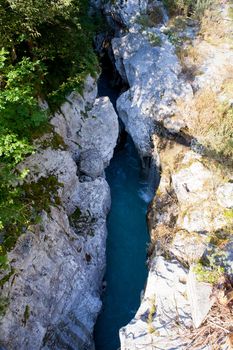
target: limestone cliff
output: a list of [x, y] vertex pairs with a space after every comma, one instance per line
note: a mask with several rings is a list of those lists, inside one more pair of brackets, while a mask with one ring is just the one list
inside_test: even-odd
[[[44, 135], [40, 140], [36, 140], [37, 151], [20, 164], [21, 169], [29, 169], [27, 182], [42, 189], [47, 189], [50, 182], [55, 183], [47, 210], [42, 210], [40, 222], [32, 227], [21, 235], [14, 249], [9, 253], [10, 271], [6, 271], [1, 280], [1, 296], [6, 302], [6, 308], [1, 318], [0, 344], [2, 348], [9, 350], [63, 349], [71, 347], [75, 349], [94, 349], [92, 336], [93, 328], [97, 315], [101, 307], [100, 294], [105, 265], [106, 217], [110, 207], [110, 191], [104, 175], [104, 169], [111, 159], [118, 135], [118, 118], [108, 98], [97, 98], [97, 89], [95, 80], [88, 76], [82, 97], [79, 93], [72, 93], [51, 120], [56, 132], [62, 137], [60, 144], [53, 147], [50, 134]], [[36, 195], [42, 195], [39, 190]]]
[[[231, 349], [230, 330], [220, 329], [222, 320], [214, 318], [221, 313], [222, 304], [229, 322], [228, 327], [232, 321], [232, 314], [229, 307], [224, 309], [227, 303], [229, 283], [223, 275], [232, 277], [233, 270], [232, 249], [232, 216], [233, 192], [232, 175], [229, 170], [232, 164], [227, 161], [231, 156], [229, 143], [232, 138], [232, 81], [229, 75], [233, 68], [232, 31], [230, 17], [231, 5], [226, 2], [219, 3], [216, 9], [212, 8], [206, 15], [202, 24], [196, 20], [177, 18], [169, 22], [160, 1], [153, 1], [146, 4], [139, 2], [117, 2], [110, 7], [114, 18], [122, 19], [122, 28], [112, 42], [117, 68], [123, 79], [127, 81], [130, 88], [117, 100], [117, 109], [142, 158], [149, 157], [155, 160], [161, 171], [161, 179], [157, 194], [151, 204], [148, 215], [152, 242], [150, 249], [149, 274], [141, 305], [133, 320], [120, 331], [121, 350], [146, 349], [196, 349]], [[207, 332], [206, 323], [210, 327]]]

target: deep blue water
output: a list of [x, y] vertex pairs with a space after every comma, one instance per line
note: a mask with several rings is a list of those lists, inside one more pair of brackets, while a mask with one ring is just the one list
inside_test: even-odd
[[112, 205], [108, 220], [107, 259], [107, 268], [105, 277], [107, 284], [106, 290], [103, 296], [103, 308], [96, 325], [95, 330], [95, 338], [96, 350], [116, 350], [120, 347], [119, 336], [119, 329], [130, 321], [134, 316], [140, 303], [140, 293], [144, 287], [147, 275], [146, 260], [146, 248], [149, 238], [146, 221], [146, 214], [148, 202], [143, 199], [147, 199], [147, 185], [141, 181], [141, 172], [140, 159], [129, 136], [125, 145], [122, 149], [116, 151], [110, 165], [106, 171], [106, 177], [111, 189]]

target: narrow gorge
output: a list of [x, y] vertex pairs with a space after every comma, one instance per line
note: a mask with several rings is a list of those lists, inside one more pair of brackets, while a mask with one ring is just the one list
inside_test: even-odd
[[23, 198], [35, 205], [35, 220], [22, 226], [22, 231], [10, 249], [5, 244], [6, 229], [0, 225], [2, 250], [7, 251], [7, 262], [3, 259], [0, 281], [0, 350], [231, 350], [233, 346], [233, 187], [232, 165], [233, 147], [233, 1], [202, 0], [198, 1], [116, 0], [111, 2], [92, 1], [88, 14], [101, 13], [94, 39], [95, 49], [99, 57], [101, 68], [96, 75], [86, 74], [82, 91], [73, 89], [52, 113], [46, 98], [39, 97], [40, 109], [50, 114], [49, 128], [33, 140], [33, 150], [25, 152], [26, 156], [17, 163], [16, 170], [22, 176], [16, 179], [23, 188]]
[[[120, 127], [118, 142], [113, 157], [106, 171], [106, 179], [110, 187], [111, 193], [111, 208], [107, 222], [108, 236], [106, 250], [107, 259], [106, 264], [106, 272], [103, 284], [103, 306], [95, 327], [95, 346], [96, 350], [106, 349], [107, 350], [116, 349], [120, 347], [119, 334], [119, 329], [130, 321], [140, 304], [140, 295], [144, 287], [147, 275], [146, 260], [146, 251], [149, 238], [146, 217], [148, 203], [153, 199], [155, 183], [151, 178], [149, 169], [143, 169], [141, 161], [131, 138], [126, 132], [124, 128], [124, 124], [119, 119]], [[112, 56], [111, 46], [109, 46], [110, 55], [107, 50], [102, 59], [102, 72], [98, 80], [98, 96], [108, 96], [116, 109], [116, 102], [122, 90], [127, 90], [128, 86], [121, 79], [115, 68], [114, 63], [110, 59]]]

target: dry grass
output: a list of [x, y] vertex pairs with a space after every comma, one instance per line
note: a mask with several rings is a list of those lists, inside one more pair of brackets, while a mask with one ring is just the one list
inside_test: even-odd
[[208, 154], [214, 157], [232, 158], [233, 154], [233, 108], [226, 103], [223, 103], [219, 101], [215, 93], [210, 89], [206, 89], [197, 92], [194, 98], [192, 107], [191, 105], [188, 123], [191, 134], [197, 138], [200, 143], [206, 147]]
[[223, 74], [223, 82], [221, 88], [221, 92], [224, 96], [230, 100], [232, 99], [233, 93], [233, 65], [230, 65], [226, 66], [225, 64]]
[[211, 350], [221, 350], [224, 344], [224, 349], [229, 350], [233, 350], [233, 286], [232, 281], [225, 276], [215, 289], [213, 294], [215, 295], [216, 299], [215, 303], [211, 309], [204, 323], [197, 329], [191, 330], [189, 334], [184, 335], [185, 338], [187, 338], [188, 350], [197, 350], [204, 347], [205, 345], [211, 346]]
[[197, 48], [191, 45], [185, 47], [177, 48], [176, 53], [180, 61], [182, 67], [182, 71], [185, 75], [187, 80], [192, 81], [197, 75], [201, 74], [199, 67], [200, 67], [203, 61], [203, 58]]
[[205, 14], [205, 15], [202, 19], [201, 24], [201, 28], [200, 33], [204, 40], [212, 45], [218, 45], [224, 43], [232, 43], [232, 39], [231, 34], [229, 30], [231, 25], [221, 17], [221, 14], [219, 9], [214, 9], [216, 10], [208, 10]]

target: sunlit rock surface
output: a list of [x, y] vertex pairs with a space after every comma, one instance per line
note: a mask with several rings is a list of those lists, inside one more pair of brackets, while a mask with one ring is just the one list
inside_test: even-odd
[[[101, 308], [100, 293], [105, 266], [106, 217], [110, 207], [111, 200], [109, 187], [104, 177], [103, 171], [111, 159], [118, 135], [118, 125], [117, 116], [108, 98], [96, 99], [97, 90], [95, 81], [90, 76], [87, 80], [83, 96], [74, 93], [67, 97], [68, 101], [61, 107], [61, 111], [55, 114], [52, 123], [67, 145], [67, 150], [54, 149], [50, 147], [43, 149], [38, 149], [36, 153], [27, 158], [20, 168], [31, 169], [26, 180], [35, 182], [44, 177], [55, 176], [61, 185], [58, 191], [62, 204], [52, 205], [49, 213], [42, 212], [41, 221], [20, 236], [14, 250], [9, 253], [9, 259], [14, 270], [8, 281], [3, 285], [1, 295], [10, 301], [5, 316], [1, 318], [0, 337], [0, 343], [3, 348], [8, 350], [67, 349], [94, 349], [92, 334], [97, 315]], [[93, 156], [97, 164], [96, 168], [91, 167]], [[84, 152], [88, 152], [88, 156], [84, 157]], [[79, 161], [81, 151], [83, 155]], [[75, 160], [81, 168], [76, 165]]]
[[150, 154], [151, 146], [150, 139], [156, 128], [155, 122], [167, 122], [167, 128], [174, 132], [185, 126], [181, 121], [173, 122], [171, 118], [176, 112], [176, 100], [179, 98], [186, 99], [192, 97], [192, 91], [191, 86], [180, 78], [181, 68], [173, 47], [165, 35], [157, 29], [150, 28], [141, 32], [140, 27], [132, 27], [132, 32], [122, 37], [113, 39], [112, 44], [116, 61], [116, 65], [121, 75], [125, 76], [131, 88], [121, 95], [117, 102], [117, 108], [119, 115], [133, 139], [141, 155], [145, 156]]
[[[221, 173], [211, 158], [203, 157], [203, 147], [198, 143], [201, 139], [193, 137], [189, 130], [195, 130], [196, 115], [195, 94], [200, 89], [212, 88], [222, 102], [230, 98], [222, 87], [232, 67], [232, 49], [230, 45], [219, 42], [212, 44], [208, 37], [202, 38], [198, 37], [194, 43], [193, 56], [197, 55], [197, 74], [190, 78], [189, 73], [193, 66], [188, 64], [189, 54], [186, 59], [186, 73], [177, 56], [174, 45], [169, 41], [165, 26], [161, 27], [161, 23], [167, 23], [163, 11], [163, 20], [151, 25], [148, 9], [135, 20], [125, 22], [128, 28], [111, 41], [117, 68], [123, 79], [129, 83], [129, 89], [120, 96], [117, 102], [119, 115], [133, 139], [141, 157], [155, 157], [156, 161], [161, 167], [161, 180], [157, 194], [150, 206], [148, 215], [152, 244], [150, 248], [149, 273], [147, 283], [140, 307], [132, 321], [120, 330], [121, 350], [141, 349], [149, 350], [156, 348], [171, 350], [190, 349], [190, 330], [201, 326], [209, 313], [214, 301], [212, 297], [213, 285], [207, 281], [201, 283], [196, 267], [202, 257], [217, 256], [225, 270], [232, 275], [232, 255], [230, 251], [232, 243], [229, 226], [232, 204], [232, 177]], [[219, 10], [223, 21], [224, 33], [233, 34], [227, 21], [227, 9], [223, 3]], [[220, 248], [212, 243], [219, 235], [228, 242]], [[192, 41], [199, 30], [193, 26], [189, 31], [188, 36]], [[129, 8], [122, 3], [123, 11], [119, 6], [116, 10], [124, 15]], [[209, 346], [204, 346], [200, 349], [210, 350]], [[135, 12], [139, 10], [136, 4]], [[201, 57], [199, 61], [198, 50]]]

